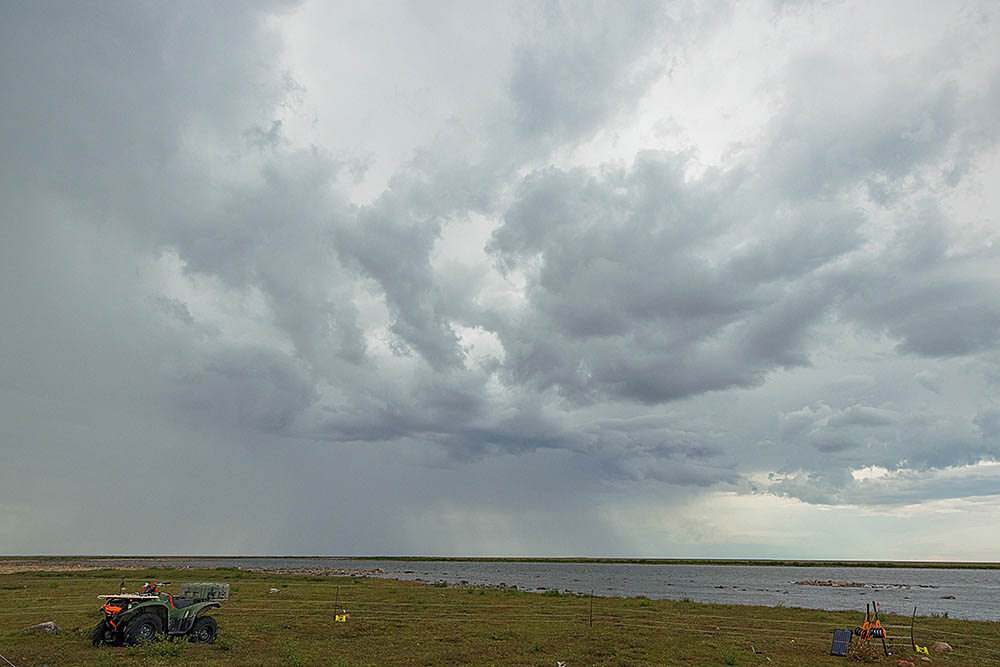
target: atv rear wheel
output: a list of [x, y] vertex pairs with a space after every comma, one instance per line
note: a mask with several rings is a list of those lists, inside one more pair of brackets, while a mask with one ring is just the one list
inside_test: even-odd
[[114, 646], [120, 646], [123, 642], [123, 638], [119, 632], [105, 621], [101, 621], [94, 629], [92, 633], [92, 645], [97, 646], [104, 644]]
[[130, 645], [135, 645], [141, 642], [153, 641], [159, 633], [163, 630], [160, 618], [156, 615], [151, 613], [146, 613], [138, 616], [130, 621], [125, 630], [125, 641]]
[[196, 619], [189, 633], [191, 642], [211, 644], [215, 641], [217, 634], [217, 622], [210, 616], [201, 616]]

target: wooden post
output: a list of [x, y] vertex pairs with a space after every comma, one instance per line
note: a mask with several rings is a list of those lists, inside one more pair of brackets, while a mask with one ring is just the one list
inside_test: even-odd
[[592, 589], [590, 599], [590, 609], [589, 626], [592, 627], [593, 623], [593, 600], [594, 592]]

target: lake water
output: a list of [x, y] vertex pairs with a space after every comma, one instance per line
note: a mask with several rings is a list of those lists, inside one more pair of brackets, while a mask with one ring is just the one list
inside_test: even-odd
[[[155, 561], [159, 565], [185, 565], [199, 567], [227, 567], [334, 568], [368, 570], [381, 568], [387, 578], [497, 586], [501, 584], [529, 591], [556, 590], [604, 596], [644, 596], [656, 599], [690, 599], [700, 602], [864, 611], [866, 603], [877, 600], [883, 613], [910, 614], [916, 605], [918, 615], [945, 614], [953, 618], [999, 621], [1000, 617], [1000, 570], [977, 570], [906, 568], [743, 566], [711, 565], [572, 563], [443, 562], [359, 560], [332, 558], [244, 558], [214, 559], [181, 558]], [[808, 580], [828, 580], [861, 583], [864, 587], [827, 587], [796, 584]]]

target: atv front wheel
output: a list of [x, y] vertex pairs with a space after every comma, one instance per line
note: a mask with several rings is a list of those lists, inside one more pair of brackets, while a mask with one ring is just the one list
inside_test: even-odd
[[125, 641], [130, 645], [135, 645], [141, 642], [153, 641], [162, 630], [162, 625], [160, 619], [157, 615], [150, 613], [146, 613], [138, 616], [129, 622], [125, 630]]
[[211, 644], [215, 641], [217, 634], [217, 622], [210, 616], [201, 616], [196, 619], [189, 633], [191, 642]]
[[119, 632], [105, 621], [101, 621], [94, 629], [92, 633], [92, 645], [97, 646], [104, 644], [114, 646], [120, 646], [123, 642], [123, 638]]

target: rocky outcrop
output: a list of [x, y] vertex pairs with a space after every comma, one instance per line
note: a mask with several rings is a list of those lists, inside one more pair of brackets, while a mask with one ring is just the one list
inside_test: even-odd
[[251, 567], [249, 568], [237, 568], [245, 571], [269, 574], [285, 575], [308, 576], [369, 577], [385, 574], [383, 568], [377, 568], [368, 570], [356, 569], [326, 568], [309, 568], [305, 567], [295, 568], [280, 568], [276, 567], [270, 568]]
[[[893, 583], [867, 583], [825, 580], [807, 580], [795, 582], [798, 585], [820, 586], [833, 587], [866, 588], [877, 590], [893, 589], [904, 590], [910, 589], [911, 585], [907, 584]], [[920, 588], [936, 588], [936, 586], [924, 585], [919, 585]], [[720, 585], [715, 588], [722, 588]]]
[[805, 581], [794, 582], [798, 585], [820, 586], [835, 587], [865, 587], [866, 585], [861, 583], [826, 580], [807, 580]]

